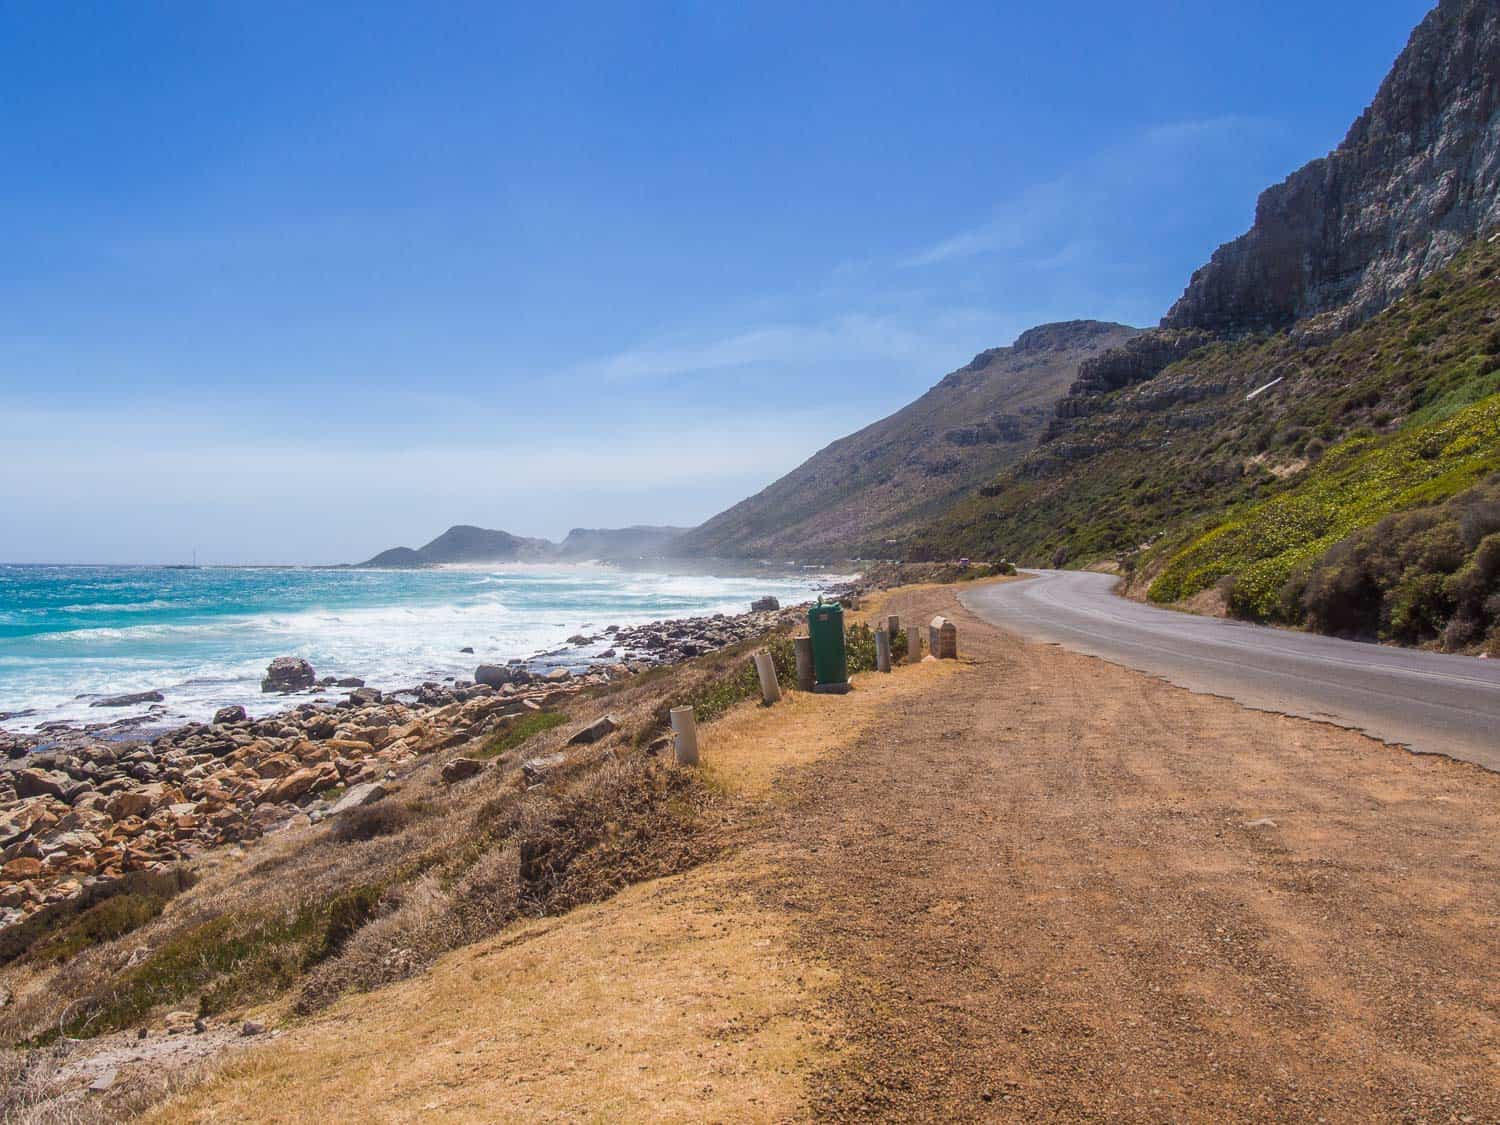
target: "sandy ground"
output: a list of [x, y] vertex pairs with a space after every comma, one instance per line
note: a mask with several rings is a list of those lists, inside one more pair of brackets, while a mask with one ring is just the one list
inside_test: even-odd
[[777, 709], [741, 708], [703, 731], [707, 773], [737, 799], [722, 830], [736, 846], [715, 864], [448, 956], [431, 975], [346, 1002], [249, 1054], [160, 1114], [166, 1120], [280, 1119], [657, 1120], [893, 1119], [897, 1120], [1484, 1121], [1500, 1120], [1500, 776], [1444, 759], [1416, 757], [1343, 730], [1256, 712], [1048, 646], [1026, 645], [971, 618], [943, 587], [897, 594], [886, 608], [924, 619], [940, 609], [959, 622], [962, 661], [864, 678], [850, 697], [793, 697]]
[[1048, 646], [1024, 645], [967, 616], [944, 591], [928, 591], [897, 609], [943, 610], [960, 623], [961, 651], [974, 663], [856, 745], [801, 772], [780, 824], [776, 886], [767, 893], [795, 912], [807, 951], [840, 966], [833, 1010], [849, 1029], [850, 1049], [815, 1081], [812, 1108], [831, 1117], [1153, 1120], [1500, 1120], [1500, 850], [1500, 776], [1441, 758], [1420, 758], [1333, 727], [1257, 713]]

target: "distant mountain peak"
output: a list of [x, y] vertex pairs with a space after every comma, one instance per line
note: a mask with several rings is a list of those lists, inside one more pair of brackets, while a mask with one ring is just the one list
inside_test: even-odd
[[407, 569], [448, 564], [476, 564], [514, 562], [577, 561], [588, 559], [623, 560], [662, 556], [685, 528], [639, 525], [621, 529], [573, 529], [560, 545], [543, 538], [520, 537], [502, 530], [487, 529], [472, 525], [455, 525], [419, 549], [404, 547], [391, 548], [358, 565], [362, 567]]
[[1071, 349], [1086, 346], [1101, 337], [1116, 334], [1120, 328], [1119, 324], [1088, 319], [1081, 319], [1043, 324], [1024, 331], [1016, 339], [1012, 346], [1015, 351], [1035, 352]]
[[1054, 402], [1076, 379], [1081, 361], [1135, 337], [1139, 329], [1096, 321], [1073, 321], [1039, 326], [1021, 334], [1013, 345], [981, 351], [969, 364], [943, 377], [926, 393], [902, 409], [830, 444], [790, 473], [686, 535], [675, 545], [682, 553], [725, 557], [750, 556], [808, 560], [847, 557], [857, 554], [900, 555], [900, 539], [915, 530], [929, 514], [988, 479], [1032, 448], [1050, 417]]

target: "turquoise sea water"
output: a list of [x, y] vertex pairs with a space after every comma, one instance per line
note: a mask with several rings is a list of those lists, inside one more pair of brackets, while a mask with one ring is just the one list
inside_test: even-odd
[[745, 610], [754, 598], [771, 593], [786, 601], [806, 600], [825, 582], [825, 577], [722, 577], [632, 572], [596, 565], [494, 567], [408, 571], [357, 570], [32, 566], [0, 566], [0, 712], [32, 712], [3, 721], [8, 730], [27, 730], [50, 720], [107, 721], [147, 712], [147, 708], [99, 709], [88, 704], [102, 696], [157, 690], [165, 694], [163, 720], [202, 719], [229, 702], [264, 714], [286, 704], [259, 692], [259, 678], [275, 655], [299, 655], [312, 662], [319, 675], [358, 676], [381, 688], [409, 686], [424, 679], [471, 676], [477, 663], [527, 657], [562, 644], [573, 633], [667, 618]]

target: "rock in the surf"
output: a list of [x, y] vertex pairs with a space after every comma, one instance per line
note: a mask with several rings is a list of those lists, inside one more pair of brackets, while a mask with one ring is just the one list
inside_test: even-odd
[[283, 656], [274, 659], [269, 665], [261, 686], [263, 692], [289, 692], [308, 689], [316, 684], [316, 674], [311, 664], [303, 659], [290, 656]]
[[165, 701], [161, 692], [155, 690], [109, 697], [89, 703], [92, 708], [114, 708], [131, 706], [143, 703], [157, 703]]

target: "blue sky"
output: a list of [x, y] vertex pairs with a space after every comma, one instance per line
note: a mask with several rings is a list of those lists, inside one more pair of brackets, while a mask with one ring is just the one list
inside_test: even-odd
[[1036, 323], [1083, 316], [1154, 323], [1215, 246], [1248, 226], [1258, 191], [1339, 142], [1429, 5], [1391, 0], [1201, 4], [558, 4], [0, 3], [0, 449], [0, 560], [145, 561], [347, 561], [396, 543], [416, 545], [457, 521], [557, 537], [570, 526], [699, 521], [791, 468], [823, 444], [908, 402], [947, 371]]

